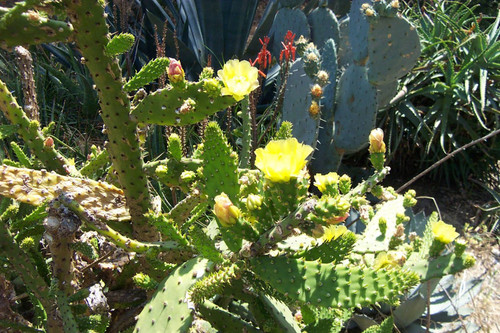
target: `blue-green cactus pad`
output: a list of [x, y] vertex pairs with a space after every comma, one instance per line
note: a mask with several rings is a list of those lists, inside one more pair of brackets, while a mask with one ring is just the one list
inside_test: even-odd
[[339, 32], [340, 38], [339, 42], [337, 46], [338, 47], [337, 51], [338, 57], [338, 68], [342, 68], [346, 67], [351, 63], [353, 58], [349, 38], [349, 25], [350, 19], [347, 17], [339, 21]]
[[367, 144], [370, 132], [375, 126], [377, 108], [376, 89], [368, 81], [366, 67], [351, 65], [344, 72], [340, 78], [338, 83], [337, 98], [337, 104], [335, 112], [335, 125], [334, 142], [338, 150], [347, 153], [352, 153], [357, 151]]
[[332, 39], [335, 41], [335, 45], [339, 43], [339, 25], [335, 15], [329, 8], [320, 7], [315, 9], [310, 13], [308, 17], [308, 21], [311, 27], [311, 38], [314, 43], [318, 48], [322, 48], [327, 40]]
[[369, 70], [368, 74], [370, 83], [385, 84], [394, 81], [408, 73], [415, 65], [420, 55], [420, 43], [418, 34], [416, 30], [406, 19], [399, 17], [377, 17], [379, 18], [367, 20], [370, 24], [368, 34], [368, 65]]
[[337, 171], [342, 156], [336, 151], [333, 140], [334, 134], [334, 115], [335, 99], [337, 84], [336, 76], [337, 68], [337, 58], [336, 45], [333, 39], [328, 39], [321, 50], [322, 66], [322, 70], [327, 71], [330, 77], [330, 81], [323, 89], [321, 120], [316, 148], [317, 150], [311, 162], [311, 170], [315, 173], [327, 173], [331, 171]]
[[291, 65], [283, 102], [282, 121], [289, 121], [293, 123], [292, 134], [297, 140], [314, 148], [317, 142], [318, 130], [320, 115], [311, 116], [309, 110], [312, 100], [310, 90], [314, 82], [306, 73], [304, 69], [304, 64], [302, 59], [298, 59]]
[[397, 80], [393, 81], [391, 81], [384, 84], [376, 84], [375, 86], [377, 90], [377, 109], [380, 109], [386, 106], [390, 103], [391, 99], [395, 97], [398, 92], [398, 87], [399, 85]]
[[361, 6], [366, 3], [370, 4], [373, 2], [370, 0], [353, 0], [352, 2], [351, 9], [349, 15], [349, 40], [352, 50], [352, 58], [357, 65], [366, 63], [368, 55], [368, 33], [369, 25], [366, 16], [362, 13]]
[[295, 7], [300, 5], [305, 1], [303, 0], [279, 0], [280, 5], [283, 7]]
[[272, 38], [271, 53], [274, 57], [279, 58], [280, 53], [283, 48], [281, 42], [283, 42], [285, 36], [289, 30], [296, 35], [296, 39], [302, 35], [309, 40], [310, 36], [310, 30], [306, 15], [299, 9], [282, 8], [277, 13], [270, 31], [270, 35]]

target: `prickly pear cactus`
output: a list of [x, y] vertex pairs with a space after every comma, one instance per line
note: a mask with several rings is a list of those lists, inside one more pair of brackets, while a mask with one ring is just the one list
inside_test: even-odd
[[282, 43], [283, 38], [287, 33], [287, 31], [291, 31], [298, 36], [303, 36], [309, 39], [310, 33], [310, 29], [308, 23], [307, 17], [304, 12], [297, 8], [284, 7], [278, 11], [274, 19], [270, 32], [270, 34], [273, 38], [271, 49], [272, 54], [278, 55], [282, 49]]
[[368, 82], [368, 75], [366, 67], [351, 65], [345, 71], [339, 79], [338, 86], [336, 106], [334, 118], [335, 120], [335, 131], [333, 139], [336, 148], [343, 153], [350, 153], [358, 151], [360, 147], [367, 145], [367, 136], [375, 126], [377, 105], [376, 94], [376, 89]]
[[377, 271], [367, 268], [352, 267], [341, 265], [334, 266], [314, 261], [277, 257], [275, 258], [257, 258], [252, 262], [255, 273], [286, 296], [304, 302], [326, 307], [351, 308], [364, 306], [378, 302], [394, 303], [403, 292], [418, 282], [417, 274], [407, 271], [399, 270]]
[[311, 28], [311, 38], [318, 47], [322, 48], [327, 40], [332, 39], [337, 45], [340, 39], [339, 30], [339, 25], [336, 17], [334, 13], [328, 8], [320, 7], [313, 10], [308, 16], [308, 21]]
[[0, 7], [0, 47], [7, 49], [20, 45], [28, 45], [64, 41], [68, 40], [73, 32], [73, 26], [67, 22], [50, 19], [46, 16], [34, 10], [23, 11], [22, 4], [18, 4], [16, 10]]
[[[342, 19], [340, 24], [332, 10], [324, 6], [312, 10], [309, 14], [307, 24], [302, 21], [301, 31], [310, 27], [311, 40], [321, 51], [321, 69], [329, 73], [329, 83], [324, 89], [317, 109], [320, 122], [310, 122], [307, 117], [297, 117], [303, 112], [293, 113], [284, 108], [283, 119], [293, 122], [297, 132], [299, 127], [303, 133], [293, 133], [300, 139], [318, 149], [311, 168], [315, 172], [337, 171], [344, 154], [355, 153], [367, 145], [366, 138], [375, 125], [377, 110], [387, 105], [397, 93], [397, 80], [412, 69], [420, 54], [420, 43], [415, 29], [407, 20], [397, 14], [399, 1], [384, 1], [356, 0], [352, 2], [348, 18]], [[297, 9], [284, 8], [290, 16], [287, 21], [280, 21], [283, 27], [281, 33], [289, 29], [299, 37], [302, 33], [295, 29], [300, 16]], [[306, 102], [298, 103], [305, 96], [302, 92], [300, 99], [296, 96], [305, 88], [301, 85], [296, 94], [288, 86], [283, 105], [300, 105], [299, 111]], [[333, 42], [334, 53], [331, 50], [330, 38]], [[318, 142], [310, 143], [315, 136]], [[337, 66], [337, 55], [341, 65]], [[303, 34], [307, 40], [309, 34]], [[332, 52], [336, 60], [332, 61]]]
[[310, 108], [314, 98], [311, 94], [311, 89], [314, 83], [313, 79], [305, 73], [304, 64], [304, 60], [300, 59], [292, 64], [289, 75], [285, 93], [282, 113], [283, 121], [289, 121], [293, 123], [292, 135], [304, 143], [314, 147], [317, 141], [318, 129], [320, 119], [319, 114], [310, 113]]
[[193, 315], [188, 296], [188, 291], [199, 279], [203, 277], [211, 266], [208, 260], [200, 258], [194, 258], [182, 264], [171, 273], [158, 287], [156, 292], [150, 302], [144, 307], [143, 311], [139, 314], [138, 321], [133, 332], [187, 332], [193, 319]]
[[100, 218], [112, 220], [125, 220], [131, 218], [125, 206], [125, 199], [122, 190], [104, 182], [63, 176], [44, 170], [39, 171], [21, 168], [16, 168], [3, 165], [0, 165], [0, 192], [3, 195], [31, 205], [40, 205], [45, 202], [51, 201], [62, 193], [70, 196], [81, 205]]
[[177, 126], [182, 126], [199, 122], [209, 116], [235, 103], [235, 99], [230, 96], [222, 96], [212, 95], [211, 90], [204, 81], [199, 82], [188, 82], [183, 89], [170, 87], [158, 90], [145, 98], [132, 110], [131, 115], [138, 123]]
[[[300, 60], [293, 59], [293, 45], [288, 42], [283, 84], [283, 108], [284, 122], [275, 139], [255, 151], [255, 169], [251, 169], [250, 140], [231, 142], [216, 122], [203, 122], [203, 141], [190, 155], [185, 148], [185, 131], [169, 137], [164, 160], [143, 153], [150, 125], [184, 126], [201, 121], [242, 100], [245, 111], [250, 95], [259, 85], [258, 70], [246, 61], [230, 60], [215, 78], [211, 69], [205, 69], [197, 82], [187, 80], [179, 60], [164, 58], [154, 59], [125, 84], [118, 58], [134, 41], [126, 34], [110, 39], [104, 4], [101, 0], [23, 1], [8, 9], [0, 8], [0, 30], [20, 28], [3, 39], [5, 45], [73, 40], [98, 90], [107, 141], [102, 147], [93, 147], [86, 161], [68, 159], [58, 151], [59, 143], [25, 114], [4, 82], [0, 82], [0, 108], [26, 145], [11, 144], [13, 156], [0, 167], [0, 270], [4, 279], [24, 281], [34, 321], [19, 329], [55, 332], [97, 331], [120, 330], [121, 315], [139, 312], [136, 323], [131, 317], [125, 322], [136, 332], [187, 332], [196, 330], [266, 332], [339, 331], [355, 309], [385, 302], [391, 312], [403, 293], [416, 284], [470, 267], [474, 259], [465, 253], [466, 245], [452, 227], [432, 216], [422, 236], [411, 233], [409, 207], [415, 203], [414, 191], [401, 196], [379, 184], [390, 171], [384, 164], [385, 146], [381, 129], [370, 133], [378, 103], [377, 89], [391, 84], [408, 64], [377, 66], [379, 46], [388, 50], [382, 59], [401, 49], [410, 59], [416, 54], [415, 39], [409, 35], [409, 46], [401, 41], [409, 27], [385, 1], [363, 4], [356, 0], [350, 13], [359, 35], [349, 34], [354, 61], [339, 67], [336, 59], [343, 35], [334, 14], [324, 6], [312, 11], [308, 18], [300, 8], [303, 1], [282, 0], [273, 26], [274, 48], [279, 48], [285, 31], [312, 36], [314, 43], [301, 42]], [[324, 156], [332, 148], [338, 155], [353, 152], [369, 142], [373, 174], [358, 184], [333, 172], [310, 176], [306, 167], [319, 137]], [[149, 84], [166, 72], [169, 80], [165, 87], [149, 94], [140, 89], [134, 96], [128, 93]], [[367, 228], [360, 236], [346, 230], [348, 222], [358, 215]], [[72, 22], [41, 38], [47, 26], [60, 26], [47, 17], [61, 17], [61, 22]], [[390, 318], [372, 331], [391, 330]], [[243, 146], [245, 163], [238, 164], [237, 148]], [[375, 206], [366, 199], [369, 192], [380, 201]], [[123, 302], [112, 304], [117, 293]], [[48, 250], [40, 251], [42, 244], [49, 244]], [[0, 320], [1, 327], [12, 323]], [[125, 311], [110, 311], [121, 306]]]

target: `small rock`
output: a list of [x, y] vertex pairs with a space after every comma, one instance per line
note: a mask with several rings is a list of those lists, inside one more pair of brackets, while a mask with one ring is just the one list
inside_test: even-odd
[[497, 260], [500, 259], [500, 249], [496, 248], [495, 248], [493, 250], [492, 248], [492, 253], [496, 258], [497, 256]]

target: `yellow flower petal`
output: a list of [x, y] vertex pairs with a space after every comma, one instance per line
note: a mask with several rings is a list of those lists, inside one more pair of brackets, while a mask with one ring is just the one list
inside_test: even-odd
[[459, 236], [459, 235], [456, 231], [455, 227], [440, 220], [440, 221], [431, 223], [431, 227], [434, 238], [444, 244], [447, 244], [451, 242]]
[[290, 181], [290, 178], [299, 176], [300, 172], [305, 166], [307, 162], [306, 159], [313, 151], [312, 147], [300, 143], [294, 138], [284, 140], [277, 140], [269, 142], [264, 149], [260, 148], [255, 151], [256, 157], [255, 165], [264, 173], [266, 177], [273, 182], [278, 182], [282, 183]]
[[231, 95], [235, 100], [239, 101], [249, 94], [259, 86], [258, 77], [258, 69], [254, 67], [247, 61], [229, 60], [222, 69], [218, 71], [218, 76], [223, 82], [224, 86], [221, 90], [222, 95]]

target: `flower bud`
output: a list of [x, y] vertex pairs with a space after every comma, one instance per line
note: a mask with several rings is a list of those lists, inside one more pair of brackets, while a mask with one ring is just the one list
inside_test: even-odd
[[347, 174], [346, 176], [345, 174], [340, 177], [338, 185], [341, 192], [341, 193], [346, 194], [350, 191], [351, 187], [351, 179]]
[[182, 82], [185, 80], [185, 74], [180, 61], [176, 60], [177, 59], [170, 58], [170, 62], [169, 67], [167, 72], [168, 76], [169, 79], [172, 84]]
[[47, 137], [44, 142], [44, 146], [48, 148], [50, 148], [54, 146], [54, 141], [52, 137]]
[[379, 226], [379, 229], [384, 236], [387, 230], [387, 219], [384, 217], [380, 217], [378, 222]]
[[213, 78], [214, 72], [213, 68], [209, 67], [204, 67], [199, 77], [199, 79], [200, 81], [205, 79], [209, 79]]
[[316, 101], [312, 101], [310, 106], [309, 108], [309, 112], [312, 117], [313, 115], [313, 117], [318, 115], [320, 111], [320, 107], [318, 103]]
[[455, 241], [455, 247], [454, 251], [456, 256], [461, 257], [463, 254], [466, 248], [467, 242], [465, 239], [461, 238], [456, 240]]
[[386, 151], [386, 147], [384, 141], [384, 134], [382, 130], [383, 129], [378, 128], [373, 130], [372, 130], [369, 136], [369, 140], [370, 144], [369, 151], [371, 153], [385, 153]]
[[241, 214], [239, 208], [232, 204], [231, 200], [229, 198], [225, 193], [222, 193], [214, 198], [215, 202], [214, 211], [215, 214], [222, 226], [229, 227], [235, 224]]
[[325, 71], [323, 70], [319, 70], [317, 74], [317, 79], [319, 83], [319, 84], [323, 86], [327, 84], [329, 79], [329, 74]]
[[183, 115], [188, 113], [194, 111], [196, 104], [196, 103], [193, 99], [189, 98], [187, 98], [183, 103], [179, 109], [178, 108], [179, 113]]
[[262, 204], [263, 200], [262, 196], [254, 194], [250, 194], [247, 198], [246, 203], [248, 210], [251, 210], [260, 209]]
[[217, 97], [221, 95], [221, 85], [219, 80], [214, 78], [210, 78], [208, 79], [204, 79], [203, 82], [203, 90], [207, 92], [209, 96], [213, 98]]
[[311, 95], [316, 98], [320, 98], [323, 94], [323, 91], [320, 85], [315, 83], [311, 89]]
[[181, 181], [188, 183], [194, 181], [196, 177], [196, 173], [193, 171], [185, 170], [187, 171], [183, 171], [180, 176]]

